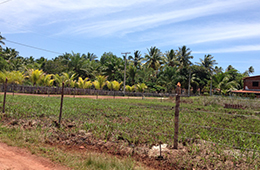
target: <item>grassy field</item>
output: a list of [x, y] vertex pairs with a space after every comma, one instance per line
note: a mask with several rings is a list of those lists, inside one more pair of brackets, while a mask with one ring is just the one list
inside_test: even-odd
[[[189, 168], [194, 167], [200, 169], [207, 167], [219, 169], [226, 167], [235, 167], [239, 169], [258, 169], [260, 166], [259, 154], [260, 150], [260, 109], [259, 100], [224, 97], [191, 97], [189, 98], [181, 98], [180, 113], [180, 124], [179, 133], [180, 145], [183, 151], [183, 154], [177, 155], [178, 159], [172, 161], [181, 167]], [[83, 98], [64, 98], [63, 113], [62, 117], [63, 125], [60, 130], [59, 136], [68, 134], [77, 133], [81, 130], [91, 134], [94, 140], [110, 141], [116, 143], [123, 141], [133, 147], [151, 147], [160, 143], [167, 143], [170, 150], [173, 146], [175, 99], [160, 100], [114, 99], [99, 100]], [[29, 136], [27, 140], [33, 144], [37, 140], [44, 141], [48, 141], [52, 143], [59, 142], [70, 143], [67, 137], [55, 137], [54, 133], [50, 130], [58, 119], [60, 105], [60, 98], [56, 97], [13, 96], [9, 95], [7, 99], [6, 108], [6, 114], [2, 116], [3, 127], [8, 119], [8, 125], [28, 127], [27, 123], [36, 125], [35, 131], [39, 133], [38, 137], [30, 141]], [[230, 109], [224, 108], [224, 104], [241, 104], [245, 109]], [[68, 126], [74, 127], [68, 130]]]

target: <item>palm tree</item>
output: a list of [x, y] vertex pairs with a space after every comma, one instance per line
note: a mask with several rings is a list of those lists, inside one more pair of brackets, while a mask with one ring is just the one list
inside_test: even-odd
[[120, 82], [120, 83], [115, 80], [113, 82], [112, 80], [113, 87], [112, 85], [113, 89], [113, 90], [118, 91], [119, 91], [120, 88], [123, 82]]
[[129, 58], [129, 60], [133, 60], [133, 63], [136, 68], [140, 68], [141, 62], [143, 59], [143, 57], [141, 57], [141, 51], [137, 50], [134, 52], [134, 58], [133, 56], [129, 56], [128, 60]]
[[200, 58], [201, 63], [197, 63], [200, 65], [204, 67], [211, 73], [212, 73], [214, 69], [213, 66], [219, 63], [215, 62], [217, 61], [212, 59], [214, 58], [212, 55], [208, 54], [209, 55], [205, 55], [204, 58], [205, 59], [202, 59]]
[[194, 58], [193, 57], [192, 55], [191, 57], [191, 50], [185, 46], [181, 47], [179, 47], [179, 48], [177, 56], [177, 61], [178, 61], [181, 68], [186, 68], [192, 64], [193, 63], [189, 60]]
[[[41, 79], [39, 84], [43, 86], [48, 87], [54, 86], [53, 85], [53, 84], [55, 80], [56, 79], [52, 79], [52, 76], [54, 75], [50, 74], [44, 74]], [[47, 93], [49, 98], [49, 92], [48, 88], [47, 88]]]
[[253, 66], [250, 66], [248, 70], [249, 75], [250, 74], [253, 74], [254, 72], [254, 70]]
[[99, 75], [103, 75], [104, 73], [104, 71], [106, 67], [99, 62], [97, 62], [93, 60], [92, 61], [88, 60], [87, 60], [82, 69], [83, 70], [85, 71], [86, 78], [87, 77], [91, 79], [92, 79]]
[[219, 90], [220, 88], [220, 94], [222, 90], [223, 92], [224, 90], [224, 94], [226, 91], [233, 90], [237, 90], [235, 89], [239, 88], [239, 83], [234, 80], [233, 81], [231, 75], [224, 73], [219, 73], [215, 75], [211, 78], [213, 78], [213, 82], [214, 86], [218, 88]]
[[[93, 84], [97, 90], [102, 90], [106, 83], [106, 81], [107, 77], [99, 75], [100, 76], [96, 76], [96, 79], [93, 83]], [[97, 94], [97, 99], [98, 97], [98, 92]]]
[[77, 86], [80, 88], [87, 89], [85, 88], [90, 88], [92, 85], [91, 81], [87, 81], [89, 80], [89, 78], [85, 78], [84, 81], [80, 76], [78, 79]]
[[65, 79], [64, 76], [60, 76], [59, 74], [55, 74], [54, 77], [56, 86], [62, 87], [62, 83], [63, 83]]
[[106, 68], [104, 69], [104, 73], [107, 77], [108, 75], [108, 80], [115, 80], [115, 79], [119, 80], [123, 80], [123, 72], [125, 63], [124, 62], [122, 58], [119, 58], [115, 56], [111, 56], [109, 60], [104, 64]]
[[111, 90], [114, 90], [114, 99], [115, 97], [115, 91], [119, 91], [120, 87], [121, 86], [123, 82], [120, 83], [115, 80], [111, 82], [107, 81], [106, 82], [107, 87]]
[[[69, 55], [69, 60], [67, 61], [69, 69], [75, 72], [77, 76], [80, 76], [84, 74], [85, 72], [83, 68], [83, 67], [86, 63], [86, 61], [88, 60], [84, 59], [84, 57], [79, 54], [81, 53], [75, 53], [73, 51], [71, 55]], [[66, 63], [66, 60], [65, 61]]]
[[142, 99], [144, 99], [144, 94], [143, 96], [144, 90], [148, 87], [143, 83], [139, 83], [135, 85], [135, 86], [137, 90], [138, 91], [142, 93]]
[[[1, 35], [1, 31], [0, 34], [0, 44], [1, 44], [4, 45], [6, 44], [1, 40], [5, 40], [5, 38]], [[0, 49], [3, 47], [0, 45]]]
[[[133, 92], [135, 89], [135, 85], [132, 86], [126, 85], [125, 90], [128, 92]], [[128, 94], [128, 98], [129, 100], [129, 96]]]
[[132, 64], [130, 64], [127, 71], [128, 71], [128, 75], [131, 80], [133, 86], [134, 83], [135, 85], [135, 79], [137, 72], [137, 68]]
[[159, 73], [157, 83], [162, 86], [165, 87], [167, 92], [172, 92], [178, 81], [180, 81], [180, 76], [178, 70], [177, 72], [177, 67], [166, 66], [164, 70]]
[[173, 67], [179, 65], [179, 62], [177, 60], [177, 55], [176, 50], [175, 52], [172, 48], [171, 50], [166, 52], [164, 58], [164, 64], [167, 66]]
[[75, 85], [75, 81], [74, 80], [76, 76], [76, 74], [72, 74], [71, 77], [68, 73], [64, 73], [63, 71], [62, 76], [64, 77], [63, 82], [64, 80], [64, 85], [70, 87], [74, 87]]
[[154, 47], [149, 48], [151, 49], [146, 49], [148, 50], [148, 54], [145, 55], [144, 61], [145, 61], [144, 65], [148, 67], [155, 69], [153, 70], [158, 70], [161, 66], [163, 62], [163, 59], [162, 54], [159, 49], [154, 46]]
[[84, 54], [81, 56], [87, 60], [91, 61], [95, 61], [98, 57], [93, 53], [89, 53], [88, 51], [87, 55]]
[[37, 70], [32, 69], [31, 70], [30, 69], [28, 73], [30, 74], [28, 76], [30, 81], [32, 82], [33, 86], [38, 85], [43, 77], [44, 75], [43, 71], [41, 70], [35, 69]]
[[46, 74], [42, 76], [42, 79], [41, 79], [39, 84], [43, 86], [49, 86], [47, 87], [53, 86], [53, 84], [55, 80], [56, 79], [52, 79], [52, 74]]
[[97, 76], [95, 81], [93, 83], [96, 89], [98, 90], [102, 90], [106, 83], [106, 77], [104, 76], [98, 75], [100, 76]]
[[9, 72], [4, 72], [1, 77], [1, 82], [4, 82], [7, 77], [8, 83], [12, 84], [13, 92], [13, 96], [15, 91], [14, 86], [18, 84], [22, 84], [24, 80], [25, 77], [23, 73], [18, 71], [13, 71]]
[[212, 55], [208, 54], [209, 55], [205, 55], [204, 58], [205, 59], [202, 59], [200, 58], [201, 63], [197, 63], [200, 65], [206, 68], [206, 69], [210, 74], [211, 75], [210, 80], [211, 78], [210, 87], [210, 97], [212, 94], [212, 74], [214, 69], [213, 66], [219, 63], [215, 62], [217, 61], [212, 59], [214, 58]]
[[2, 76], [0, 76], [1, 82], [4, 82], [5, 80], [6, 77], [8, 79], [8, 83], [15, 84], [22, 84], [25, 78], [24, 74], [22, 72], [18, 71], [12, 71], [10, 72], [2, 72]]

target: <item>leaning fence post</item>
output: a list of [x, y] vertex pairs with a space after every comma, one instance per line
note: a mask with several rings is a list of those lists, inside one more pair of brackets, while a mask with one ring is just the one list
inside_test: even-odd
[[3, 108], [2, 112], [5, 113], [5, 109], [6, 97], [7, 83], [8, 79], [6, 77], [6, 80], [4, 84], [4, 97], [3, 104]]
[[181, 87], [180, 89], [181, 85], [179, 82], [178, 82], [176, 90], [176, 99], [175, 114], [175, 121], [174, 136], [174, 149], [178, 149], [178, 137], [179, 121], [179, 111], [180, 101]]
[[60, 108], [59, 121], [59, 126], [60, 126], [62, 114], [63, 98], [64, 88], [64, 81], [62, 84], [61, 98]]

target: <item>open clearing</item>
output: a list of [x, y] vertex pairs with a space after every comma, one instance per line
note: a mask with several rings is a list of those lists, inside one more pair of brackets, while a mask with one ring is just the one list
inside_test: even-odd
[[15, 147], [8, 146], [4, 143], [0, 143], [0, 170], [21, 170], [25, 169], [30, 170], [34, 170], [38, 169], [45, 170], [64, 170], [68, 169], [68, 168], [55, 164], [52, 162], [48, 160], [41, 157], [38, 157], [28, 152], [27, 150]]
[[[179, 150], [173, 150], [174, 119], [174, 111], [175, 101], [171, 99], [161, 101], [157, 99], [153, 100], [119, 99], [108, 99], [100, 100], [85, 98], [64, 98], [64, 102], [61, 128], [57, 128], [57, 123], [59, 111], [60, 97], [49, 97], [8, 95], [6, 106], [6, 114], [1, 115], [2, 123], [1, 128], [2, 134], [14, 134], [8, 137], [13, 140], [21, 140], [30, 145], [37, 143], [38, 145], [62, 146], [68, 148], [79, 150], [80, 147], [122, 157], [130, 157], [134, 160], [143, 162], [147, 166], [157, 169], [168, 169], [191, 168], [202, 169], [206, 168], [213, 169], [257, 169], [260, 165], [259, 161], [260, 141], [260, 115], [259, 100], [255, 100], [224, 97], [204, 97], [182, 98], [181, 103], [179, 136]], [[157, 151], [153, 152], [153, 146], [158, 146], [159, 143], [168, 144], [162, 154], [163, 158], [159, 160]], [[234, 109], [224, 108], [224, 104], [238, 104], [243, 106], [243, 109]], [[69, 167], [73, 167], [77, 169], [77, 165], [69, 165]], [[131, 165], [132, 169], [136, 169], [136, 166]]]

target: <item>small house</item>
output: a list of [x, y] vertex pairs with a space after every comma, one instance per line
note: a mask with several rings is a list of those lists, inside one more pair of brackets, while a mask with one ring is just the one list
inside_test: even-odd
[[235, 90], [231, 92], [233, 93], [242, 94], [243, 96], [248, 95], [254, 94], [256, 97], [260, 98], [260, 75], [256, 76], [252, 76], [243, 78], [243, 90]]

